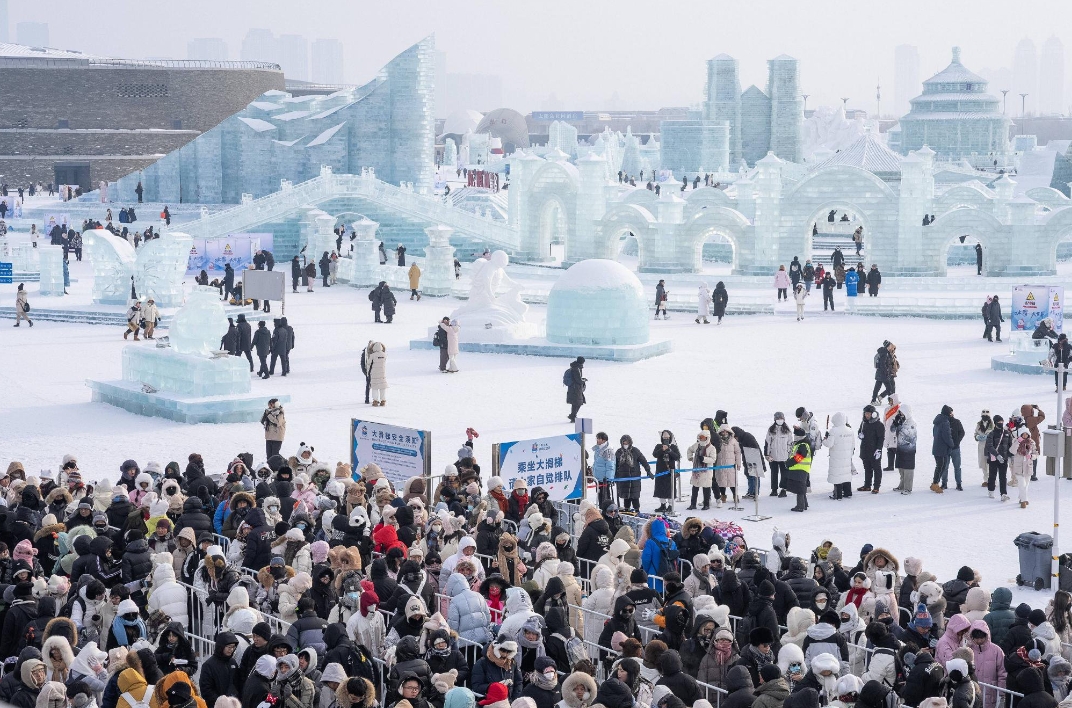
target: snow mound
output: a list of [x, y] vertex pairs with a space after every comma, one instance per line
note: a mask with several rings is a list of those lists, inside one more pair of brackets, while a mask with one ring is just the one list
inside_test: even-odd
[[596, 345], [631, 345], [647, 343], [649, 337], [648, 307], [644, 297], [643, 286], [635, 274], [616, 261], [604, 259], [592, 259], [580, 262], [570, 267], [556, 282], [549, 293], [547, 308], [547, 339], [553, 343]]

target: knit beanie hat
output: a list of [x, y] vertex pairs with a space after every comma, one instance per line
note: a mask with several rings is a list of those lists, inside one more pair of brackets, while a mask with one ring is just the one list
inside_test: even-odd
[[910, 624], [913, 628], [926, 631], [932, 627], [933, 621], [926, 604], [921, 602], [917, 605], [913, 619]]
[[967, 583], [972, 583], [975, 579], [975, 573], [973, 569], [968, 566], [963, 566], [958, 570], [957, 579]]
[[776, 680], [782, 677], [781, 670], [777, 664], [769, 664], [762, 666], [759, 672], [760, 677], [764, 683]]

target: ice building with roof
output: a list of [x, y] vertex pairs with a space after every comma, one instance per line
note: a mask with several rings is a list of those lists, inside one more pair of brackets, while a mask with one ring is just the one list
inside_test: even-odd
[[904, 156], [925, 146], [935, 151], [937, 160], [950, 161], [990, 155], [1002, 165], [1010, 152], [1009, 137], [1011, 121], [1001, 113], [1001, 100], [988, 92], [988, 81], [969, 70], [960, 61], [960, 47], [952, 47], [952, 62], [942, 71], [923, 82], [923, 93], [910, 100], [911, 111], [900, 119], [895, 145]]
[[136, 184], [142, 183], [145, 202], [238, 203], [245, 198], [258, 198], [279, 190], [284, 181], [295, 184], [318, 176], [325, 165], [337, 173], [356, 174], [371, 167], [378, 178], [388, 183], [412, 185], [416, 192], [431, 191], [434, 178], [434, 41], [431, 35], [396, 56], [368, 84], [323, 95], [293, 96], [280, 90], [270, 90], [214, 128], [142, 170], [131, 173], [108, 186], [111, 201], [136, 201]]

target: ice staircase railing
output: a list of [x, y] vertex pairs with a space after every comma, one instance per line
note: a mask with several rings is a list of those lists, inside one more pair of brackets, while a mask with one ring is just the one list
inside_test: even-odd
[[242, 203], [231, 209], [178, 225], [174, 228], [196, 238], [208, 238], [239, 232], [255, 225], [282, 218], [305, 206], [313, 206], [336, 197], [357, 196], [366, 198], [382, 206], [393, 208], [403, 214], [452, 227], [456, 232], [487, 243], [515, 250], [520, 248], [520, 235], [516, 229], [475, 214], [448, 206], [435, 198], [417, 193], [410, 186], [399, 187], [377, 179], [373, 170], [363, 169], [361, 174], [334, 174], [329, 167], [323, 167], [319, 176], [295, 185], [283, 179], [280, 191], [255, 199], [244, 197]]

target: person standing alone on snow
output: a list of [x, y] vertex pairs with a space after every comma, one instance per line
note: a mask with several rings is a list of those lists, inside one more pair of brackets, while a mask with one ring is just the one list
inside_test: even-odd
[[262, 414], [261, 422], [265, 431], [266, 459], [279, 454], [285, 436], [286, 428], [286, 422], [284, 410], [278, 403], [278, 399], [273, 398], [268, 401], [268, 406]]
[[648, 462], [642, 453], [633, 446], [632, 438], [628, 435], [623, 435], [620, 440], [621, 447], [617, 451], [615, 457], [615, 478], [618, 494], [622, 501], [622, 511], [628, 511], [631, 504], [638, 513], [640, 509], [639, 503], [641, 492], [640, 474], [642, 469], [649, 478], [653, 476]]
[[575, 422], [579, 410], [586, 401], [584, 393], [586, 386], [586, 380], [583, 376], [583, 366], [586, 360], [582, 357], [578, 357], [569, 367], [563, 377], [563, 384], [567, 386], [567, 395], [566, 402], [571, 405], [571, 411], [568, 417], [569, 422]]
[[[33, 322], [27, 313], [30, 309], [28, 302], [28, 297], [27, 292], [24, 288], [24, 284], [20, 283], [17, 288], [17, 292], [15, 308], [16, 314], [16, 320], [15, 327], [19, 327], [22, 319], [26, 319], [32, 328]], [[125, 339], [129, 331], [123, 335]]]
[[658, 319], [661, 311], [664, 319], [668, 319], [667, 308], [667, 300], [668, 294], [665, 288], [665, 280], [660, 280], [657, 285], [656, 289], [655, 306], [655, 319]]
[[784, 265], [781, 265], [776, 274], [774, 283], [777, 293], [777, 301], [780, 302], [784, 299], [788, 302], [788, 290], [791, 284], [789, 277]]
[[934, 457], [936, 466], [930, 488], [932, 492], [942, 494], [947, 487], [946, 481], [951, 454], [954, 447], [950, 420], [954, 409], [945, 404], [933, 421], [932, 436], [932, 453]]
[[875, 369], [875, 383], [872, 396], [872, 405], [879, 405], [882, 397], [888, 396], [895, 393], [895, 379], [899, 366], [895, 353], [896, 347], [886, 339], [876, 352], [873, 362]]
[[857, 435], [861, 442], [860, 447], [860, 458], [864, 468], [864, 485], [856, 490], [860, 492], [870, 492], [877, 495], [880, 491], [882, 476], [882, 468], [881, 459], [885, 435], [885, 426], [879, 419], [875, 406], [869, 405], [863, 409], [863, 419], [858, 429]]
[[716, 285], [712, 295], [713, 304], [712, 313], [717, 319], [717, 324], [720, 324], [725, 314], [728, 303], [728, 293], [723, 281], [719, 281]]
[[803, 285], [798, 283], [795, 287], [794, 292], [794, 297], [796, 305], [797, 322], [804, 320], [804, 303], [806, 298], [809, 294]]

